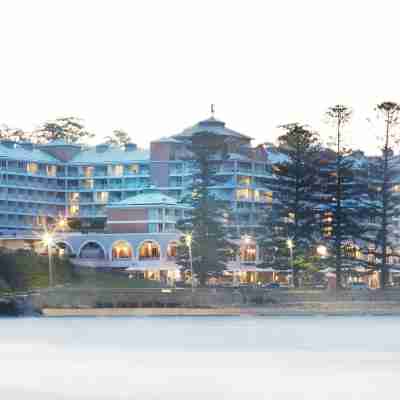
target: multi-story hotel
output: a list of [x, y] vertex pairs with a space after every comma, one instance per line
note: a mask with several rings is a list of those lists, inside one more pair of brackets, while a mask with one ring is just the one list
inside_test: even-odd
[[[64, 249], [74, 254], [76, 262], [83, 265], [117, 267], [125, 266], [133, 270], [156, 271], [158, 278], [163, 271], [172, 271], [174, 275], [178, 267], [172, 262], [179, 234], [175, 228], [176, 221], [184, 215], [185, 207], [180, 202], [188, 192], [193, 175], [187, 156], [186, 138], [204, 132], [223, 137], [227, 147], [225, 156], [215, 160], [213, 167], [218, 181], [213, 188], [216, 197], [225, 202], [233, 212], [229, 225], [238, 238], [251, 233], [256, 229], [261, 211], [272, 202], [272, 192], [269, 187], [272, 176], [272, 166], [281, 156], [265, 146], [251, 147], [251, 138], [226, 127], [225, 123], [211, 117], [175, 135], [151, 142], [149, 150], [140, 150], [132, 143], [123, 148], [101, 144], [93, 147], [56, 141], [42, 145], [4, 141], [0, 143], [1, 170], [0, 179], [0, 229], [3, 245], [15, 238], [35, 238], [37, 233], [61, 218], [68, 218], [70, 226], [79, 226], [79, 232], [58, 231], [58, 240]], [[237, 260], [232, 261], [232, 270], [253, 274], [251, 280], [256, 280], [257, 264], [260, 257], [256, 244], [247, 236]]]

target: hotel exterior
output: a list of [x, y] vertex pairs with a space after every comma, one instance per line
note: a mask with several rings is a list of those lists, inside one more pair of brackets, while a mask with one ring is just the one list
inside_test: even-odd
[[[123, 268], [129, 271], [143, 273], [146, 277], [168, 281], [178, 279], [178, 267], [175, 263], [176, 244], [180, 237], [175, 226], [177, 220], [184, 217], [187, 207], [182, 202], [193, 179], [193, 172], [187, 159], [188, 151], [185, 142], [192, 135], [205, 132], [223, 137], [227, 147], [227, 157], [215, 160], [213, 167], [218, 181], [212, 190], [216, 197], [224, 202], [233, 212], [228, 226], [237, 238], [256, 232], [262, 210], [271, 205], [273, 196], [270, 187], [273, 163], [280, 160], [280, 155], [261, 146], [255, 148], [251, 146], [251, 138], [230, 129], [223, 122], [211, 117], [177, 134], [151, 142], [149, 151], [138, 149], [134, 144], [118, 147], [101, 144], [93, 147], [56, 141], [43, 145], [6, 141], [0, 142], [0, 240], [3, 246], [18, 246], [29, 241], [36, 241], [45, 227], [53, 226], [60, 219], [68, 219], [70, 226], [79, 226], [77, 230], [58, 229], [56, 233], [58, 248], [73, 254], [75, 263], [84, 266], [100, 268]], [[230, 271], [240, 280], [258, 281], [257, 274], [273, 273], [256, 267], [261, 260], [255, 241], [247, 240], [241, 244], [240, 255], [230, 263]]]

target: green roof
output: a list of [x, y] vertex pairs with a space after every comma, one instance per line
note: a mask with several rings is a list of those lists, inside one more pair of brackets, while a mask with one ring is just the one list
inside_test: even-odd
[[49, 154], [34, 147], [31, 151], [19, 144], [15, 144], [14, 147], [10, 147], [0, 144], [0, 158], [6, 158], [14, 160], [22, 161], [47, 162], [54, 163], [59, 161], [54, 157]]

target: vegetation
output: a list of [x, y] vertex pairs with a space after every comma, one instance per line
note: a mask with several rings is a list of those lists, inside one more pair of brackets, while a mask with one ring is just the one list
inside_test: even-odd
[[132, 143], [132, 139], [131, 138], [127, 132], [121, 129], [115, 129], [117, 130], [113, 130], [112, 135], [105, 138], [107, 144], [121, 146], [131, 143]]
[[[304, 126], [296, 123], [281, 126], [285, 133], [278, 138], [280, 153], [284, 155], [284, 160], [274, 165], [274, 171], [276, 178], [273, 188], [276, 199], [272, 210], [267, 210], [264, 224], [263, 247], [276, 249], [274, 261], [293, 259], [293, 264], [288, 266], [293, 270], [293, 276], [294, 286], [298, 286], [298, 271], [301, 265], [307, 264], [307, 260], [313, 256], [313, 248], [320, 236], [316, 234], [319, 229], [315, 209], [319, 199], [314, 194], [315, 179], [318, 174], [318, 162], [320, 147], [318, 135]], [[284, 268], [281, 262], [279, 268]]]
[[[37, 253], [25, 250], [21, 250], [14, 252], [4, 249], [0, 249], [0, 292], [12, 292], [25, 291], [34, 289], [47, 288], [49, 284], [48, 265], [48, 257], [36, 254]], [[92, 270], [83, 268], [79, 269], [74, 268], [68, 258], [53, 256], [53, 273], [55, 286], [67, 286], [71, 288], [135, 288], [160, 287], [160, 283], [155, 281], [130, 279], [128, 275], [124, 273], [114, 273]]]
[[57, 140], [62, 140], [68, 143], [76, 143], [94, 137], [94, 134], [87, 131], [81, 119], [74, 117], [62, 117], [54, 120], [45, 122], [34, 132], [35, 142], [44, 143]]
[[211, 134], [206, 133], [196, 135], [189, 140], [188, 147], [191, 152], [192, 168], [194, 172], [190, 198], [188, 200], [192, 208], [191, 215], [178, 223], [178, 227], [185, 235], [190, 234], [192, 239], [191, 250], [183, 238], [178, 247], [177, 261], [186, 271], [191, 269], [189, 249], [192, 251], [192, 262], [194, 274], [198, 277], [200, 284], [204, 285], [210, 275], [220, 275], [235, 252], [237, 246], [228, 238], [226, 224], [228, 217], [228, 212], [224, 207], [222, 202], [216, 198], [212, 191], [212, 187], [216, 182], [213, 161], [218, 158], [223, 157], [225, 149], [223, 139]]

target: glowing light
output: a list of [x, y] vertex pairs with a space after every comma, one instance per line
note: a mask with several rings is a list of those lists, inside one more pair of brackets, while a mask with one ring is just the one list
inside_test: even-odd
[[316, 250], [319, 256], [324, 257], [328, 255], [327, 247], [323, 245], [319, 245]]
[[190, 247], [192, 243], [192, 234], [189, 233], [185, 235], [185, 242], [187, 247]]
[[54, 242], [54, 238], [53, 237], [50, 233], [46, 232], [43, 236], [42, 239], [43, 243], [47, 246], [51, 246]]
[[288, 239], [287, 239], [286, 243], [288, 248], [291, 249], [293, 249], [294, 246], [293, 241], [294, 240]]

